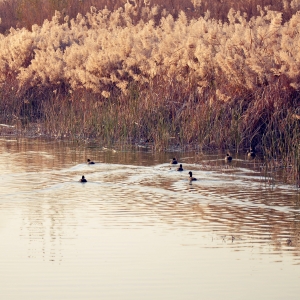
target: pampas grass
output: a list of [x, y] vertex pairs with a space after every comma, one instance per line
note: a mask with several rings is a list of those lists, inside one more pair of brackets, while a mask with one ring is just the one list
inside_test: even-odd
[[[252, 17], [236, 9], [230, 9], [226, 18], [214, 19], [208, 11], [205, 15], [198, 12], [208, 3], [196, 1], [190, 10], [181, 8], [175, 0], [169, 11], [161, 6], [150, 5], [148, 1], [129, 1], [123, 6], [116, 3], [116, 7], [98, 9], [94, 7], [84, 14], [68, 15], [65, 7], [55, 12], [51, 19], [46, 19], [31, 26], [11, 28], [0, 36], [0, 117], [2, 123], [16, 125], [25, 131], [34, 123], [39, 123], [39, 133], [60, 137], [67, 137], [79, 139], [96, 138], [110, 144], [119, 143], [137, 144], [141, 141], [149, 141], [155, 150], [164, 151], [172, 145], [184, 149], [213, 147], [238, 151], [258, 144], [267, 161], [275, 158], [283, 161], [282, 165], [293, 172], [294, 179], [299, 177], [299, 119], [294, 117], [299, 115], [300, 59], [298, 48], [300, 41], [299, 31], [300, 15], [294, 12], [296, 1], [279, 11], [259, 7], [257, 12]], [[21, 6], [21, 12], [25, 13], [25, 6]], [[39, 5], [37, 0], [31, 5]]]

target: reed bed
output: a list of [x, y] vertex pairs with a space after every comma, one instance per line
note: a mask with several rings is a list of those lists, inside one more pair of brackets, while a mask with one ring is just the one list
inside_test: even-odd
[[167, 151], [170, 147], [184, 150], [212, 148], [227, 149], [238, 152], [254, 146], [263, 154], [268, 169], [275, 164], [287, 171], [287, 178], [300, 184], [299, 144], [300, 108], [299, 102], [300, 66], [299, 42], [300, 14], [292, 12], [298, 7], [293, 0], [281, 11], [258, 7], [257, 15], [249, 16], [233, 9], [229, 10], [227, 20], [211, 18], [208, 12], [201, 16], [196, 16], [199, 7], [195, 1], [188, 13], [178, 7], [171, 13], [161, 6], [152, 6], [146, 1], [127, 1], [123, 7], [115, 1], [116, 8], [98, 10], [94, 6], [85, 15], [79, 14], [72, 19], [63, 8], [61, 12], [56, 11], [51, 20], [45, 20], [40, 24], [18, 28], [12, 28], [0, 37], [0, 123], [13, 125], [24, 133], [64, 137], [81, 140], [96, 139], [108, 144], [150, 145], [155, 151]]
[[[290, 16], [299, 10], [300, 4], [298, 0], [284, 0], [280, 1], [268, 0], [241, 0], [237, 1], [229, 0], [192, 0], [190, 1], [174, 0], [84, 0], [0, 0], [0, 16], [2, 20], [0, 27], [0, 33], [8, 32], [11, 27], [16, 28], [20, 28], [24, 27], [30, 30], [33, 24], [42, 25], [45, 19], [50, 20], [56, 11], [60, 11], [72, 18], [76, 18], [78, 13], [84, 15], [89, 12], [91, 5], [98, 10], [106, 8], [111, 11], [117, 10], [125, 5], [133, 5], [135, 9], [133, 21], [138, 22], [144, 15], [144, 7], [150, 7], [157, 6], [176, 17], [179, 15], [180, 11], [184, 11], [189, 19], [198, 18], [209, 11], [210, 18], [225, 21], [227, 21], [227, 13], [232, 8], [236, 11], [240, 11], [246, 14], [250, 17], [259, 15], [257, 8], [258, 6], [267, 7], [272, 10], [281, 11], [285, 20], [290, 18]], [[156, 15], [155, 20], [159, 23], [159, 16]]]

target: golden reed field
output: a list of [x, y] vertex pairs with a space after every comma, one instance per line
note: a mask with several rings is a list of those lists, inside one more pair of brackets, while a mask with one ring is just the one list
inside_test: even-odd
[[233, 151], [243, 151], [250, 147], [256, 147], [266, 160], [276, 160], [276, 165], [286, 167], [295, 179], [299, 181], [300, 165], [300, 103], [299, 99], [300, 77], [300, 0], [266, 1], [200, 1], [153, 1], [149, 0], [103, 1], [6, 0], [0, 3], [1, 28], [0, 47], [0, 121], [16, 132], [82, 139], [97, 139], [107, 143], [151, 143], [153, 149], [162, 151], [171, 146], [186, 149], [218, 148]]

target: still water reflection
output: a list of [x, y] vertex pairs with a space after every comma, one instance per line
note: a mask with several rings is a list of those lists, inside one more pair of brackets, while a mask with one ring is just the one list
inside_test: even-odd
[[[235, 157], [231, 164], [224, 164], [224, 154], [165, 153], [155, 154], [144, 151], [126, 151], [105, 148], [94, 145], [78, 145], [70, 142], [3, 138], [0, 142], [0, 169], [1, 173], [0, 206], [0, 299], [271, 299], [298, 299], [300, 290], [300, 193], [292, 186], [280, 183], [273, 174], [262, 174], [259, 161], [247, 161], [243, 155]], [[175, 154], [183, 165], [184, 172], [177, 172], [175, 166], [170, 166], [168, 162]], [[189, 185], [188, 173], [191, 169], [198, 180]], [[98, 163], [94, 165], [86, 165], [86, 158], [91, 158]], [[84, 184], [77, 182], [84, 174], [88, 181]]]

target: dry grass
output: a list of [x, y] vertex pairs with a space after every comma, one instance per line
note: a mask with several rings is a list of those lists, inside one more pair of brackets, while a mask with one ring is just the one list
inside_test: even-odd
[[[136, 5], [117, 11], [124, 1], [108, 1], [108, 9], [98, 12], [94, 9], [84, 17], [91, 4], [99, 8], [105, 5], [107, 1], [44, 1], [32, 0], [13, 0], [0, 3], [0, 10], [4, 35], [0, 36], [0, 122], [13, 125], [25, 132], [29, 130], [32, 124], [39, 124], [34, 128], [40, 134], [77, 139], [96, 138], [106, 143], [151, 144], [156, 151], [163, 151], [172, 146], [182, 149], [217, 148], [241, 151], [254, 145], [263, 153], [267, 164], [280, 164], [291, 173], [290, 180], [299, 181], [300, 167], [299, 157], [300, 123], [299, 77], [300, 61], [298, 47], [299, 41], [299, 14], [294, 14], [291, 6], [282, 10], [283, 14], [269, 10], [261, 11], [261, 16], [252, 18], [254, 4], [262, 4], [258, 1], [241, 1], [237, 3], [229, 1], [202, 1], [201, 7], [183, 6], [184, 1], [151, 2], [168, 8], [169, 14], [160, 7], [149, 9], [139, 0]], [[231, 10], [227, 17], [227, 9], [232, 6], [248, 13], [248, 17], [244, 17], [242, 13]], [[51, 21], [42, 23], [46, 17], [50, 20], [55, 9], [62, 9], [62, 14], [56, 14]], [[213, 16], [223, 20], [228, 17], [228, 23], [214, 21]], [[278, 1], [269, 1], [274, 7], [280, 9]], [[6, 31], [9, 26], [26, 28]], [[201, 17], [208, 8], [211, 16]]]
[[[33, 24], [42, 25], [45, 19], [51, 20], [55, 10], [62, 11], [71, 18], [76, 17], [78, 13], [84, 15], [89, 11], [91, 6], [95, 7], [99, 10], [106, 7], [110, 10], [115, 10], [123, 6], [128, 1], [124, 0], [42, 0], [4, 0], [0, 2], [0, 16], [2, 20], [0, 27], [0, 32], [4, 33], [12, 27], [25, 27], [30, 29]], [[146, 6], [145, 3], [149, 3], [152, 6], [157, 5], [165, 9], [176, 17], [180, 11], [184, 11], [190, 19], [202, 16], [208, 11], [210, 12], [210, 18], [219, 19], [223, 21], [227, 21], [227, 13], [232, 8], [246, 13], [249, 17], [258, 15], [257, 6], [268, 7], [273, 10], [282, 11], [286, 20], [300, 7], [291, 5], [291, 1], [285, 1], [289, 4], [284, 6], [284, 1], [264, 0], [256, 0], [252, 1], [246, 0], [235, 1], [231, 0], [215, 0], [211, 1], [205, 0], [193, 0], [189, 1], [175, 0], [131, 0], [130, 3], [136, 3], [136, 20], [140, 20], [142, 13], [142, 8]], [[196, 5], [200, 2], [200, 6]]]

